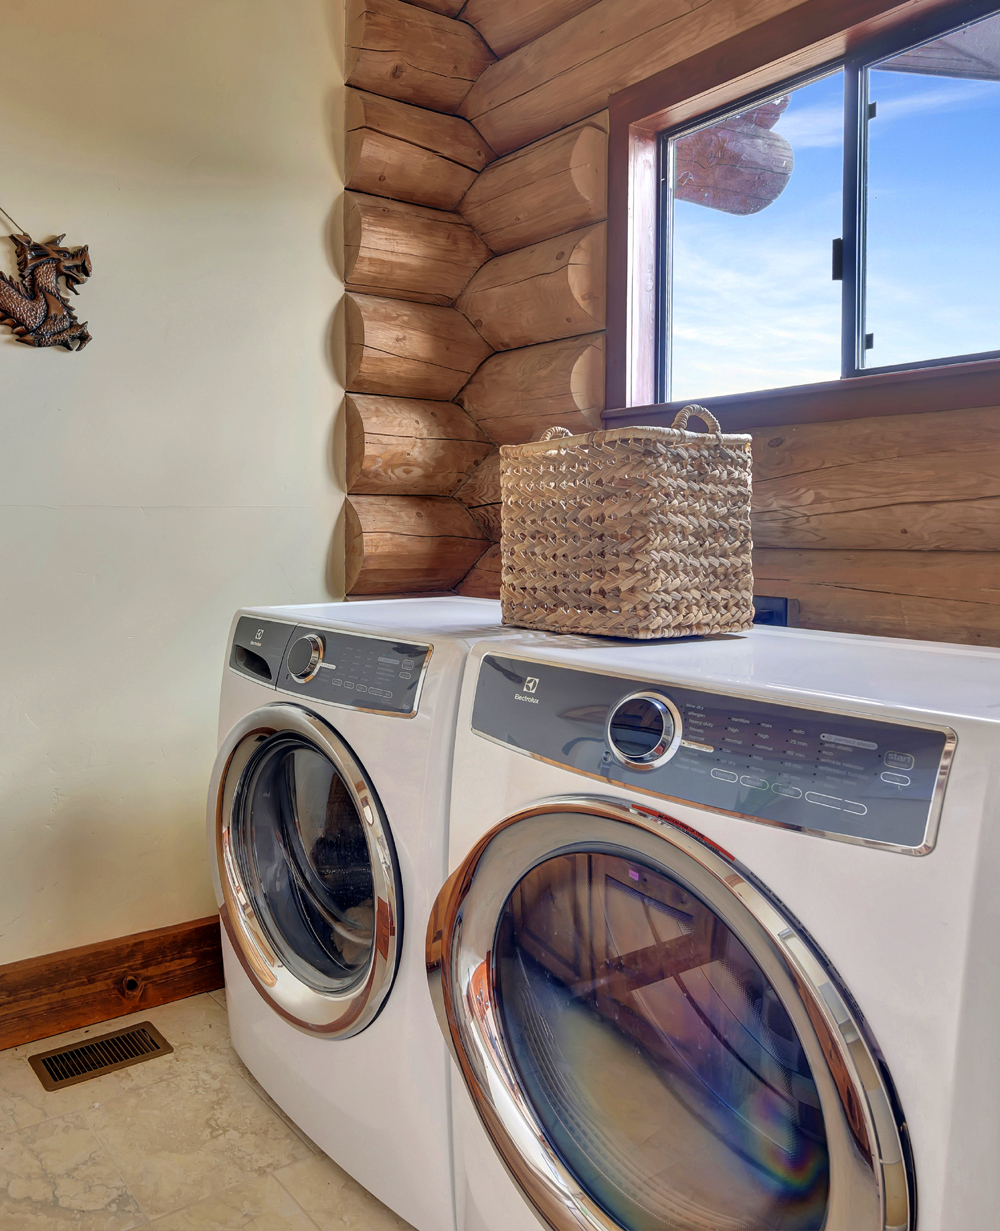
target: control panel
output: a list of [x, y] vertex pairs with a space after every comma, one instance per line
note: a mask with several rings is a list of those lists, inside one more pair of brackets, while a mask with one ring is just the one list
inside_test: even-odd
[[431, 651], [430, 646], [304, 625], [292, 625], [244, 617], [238, 622], [229, 665], [244, 674], [273, 683], [277, 689], [316, 701], [406, 716], [416, 713], [423, 676]]
[[950, 731], [790, 706], [489, 655], [482, 660], [474, 706], [472, 729], [516, 750], [607, 782], [672, 800], [764, 822], [805, 829], [834, 838], [865, 841], [914, 853], [929, 851], [955, 737]]

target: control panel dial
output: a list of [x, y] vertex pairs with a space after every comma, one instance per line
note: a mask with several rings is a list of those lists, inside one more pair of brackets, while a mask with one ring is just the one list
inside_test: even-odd
[[610, 708], [604, 734], [611, 753], [620, 764], [636, 769], [651, 770], [663, 765], [673, 757], [681, 742], [682, 721], [678, 709], [666, 694], [642, 691], [629, 694]]
[[300, 683], [305, 683], [314, 678], [321, 665], [325, 648], [322, 638], [314, 634], [307, 634], [297, 639], [288, 652], [286, 663], [289, 674]]

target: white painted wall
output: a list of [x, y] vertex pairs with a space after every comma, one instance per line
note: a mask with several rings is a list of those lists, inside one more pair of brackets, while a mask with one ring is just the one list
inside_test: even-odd
[[[0, 7], [0, 204], [37, 238], [65, 231], [68, 246], [89, 242], [95, 273], [76, 302], [95, 339], [83, 353], [30, 349], [0, 335], [0, 964], [215, 912], [204, 847], [204, 799], [212, 762], [224, 642], [237, 606], [335, 598], [341, 570], [334, 538], [342, 501], [332, 436], [342, 397], [332, 318], [340, 294], [338, 225], [332, 214], [342, 186], [342, 0], [49, 0]], [[2, 231], [0, 267], [14, 274], [13, 251]]]

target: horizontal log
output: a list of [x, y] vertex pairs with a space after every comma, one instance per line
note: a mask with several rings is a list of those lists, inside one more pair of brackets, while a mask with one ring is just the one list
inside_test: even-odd
[[498, 0], [468, 0], [462, 14], [463, 19], [475, 27], [496, 54], [502, 57], [553, 29], [595, 4], [598, 0]]
[[466, 505], [492, 541], [498, 542], [500, 538], [501, 522], [500, 454], [494, 449], [459, 488], [454, 493], [456, 499]]
[[753, 0], [749, 3], [706, 3], [702, 0], [603, 0], [486, 69], [469, 92], [461, 108], [498, 154], [505, 154], [606, 107], [609, 95], [686, 59], [793, 7], [800, 0]]
[[494, 153], [472, 124], [460, 117], [443, 114], [360, 90], [346, 89], [345, 126], [348, 132], [364, 128], [415, 145], [474, 171], [479, 171], [495, 158]]
[[483, 530], [488, 539], [495, 543], [500, 542], [502, 529], [502, 507], [500, 503], [478, 506], [470, 511]]
[[976, 552], [807, 551], [755, 549], [754, 556], [755, 587], [759, 593], [798, 599], [800, 625], [807, 628], [986, 645], [1000, 645], [1000, 554]]
[[463, 7], [464, 0], [410, 0], [410, 2], [437, 13], [451, 17], [456, 17]]
[[351, 290], [434, 304], [450, 305], [491, 253], [479, 236], [459, 215], [368, 195], [348, 192], [345, 197], [344, 236], [345, 260], [345, 281]]
[[830, 585], [857, 590], [859, 594], [873, 592], [911, 595], [927, 598], [955, 600], [1000, 607], [1000, 554], [991, 552], [932, 551], [917, 553], [902, 551], [776, 550], [754, 549], [754, 576], [761, 581], [785, 581], [816, 585]]
[[604, 220], [607, 215], [607, 133], [605, 124], [586, 122], [518, 151], [490, 165], [477, 177], [460, 206], [461, 213], [476, 229], [495, 254], [506, 254], [541, 240]]
[[496, 58], [476, 31], [468, 24], [401, 0], [348, 0], [347, 9], [345, 73], [347, 84], [391, 98], [443, 112], [455, 113], [474, 81]]
[[362, 128], [347, 132], [345, 148], [345, 187], [361, 192], [446, 210], [455, 209], [476, 177], [476, 171], [397, 137]]
[[470, 597], [498, 600], [500, 592], [501, 554], [499, 544], [494, 544], [480, 558], [457, 588], [458, 595]]
[[346, 294], [347, 386], [350, 391], [446, 401], [450, 401], [489, 354], [491, 349], [463, 315], [452, 308], [406, 302], [360, 294]]
[[347, 426], [347, 484], [350, 493], [449, 496], [469, 480], [494, 448], [466, 413], [455, 404], [355, 394], [345, 398]]
[[810, 515], [865, 510], [875, 516], [881, 506], [942, 500], [950, 501], [1000, 496], [1000, 440], [973, 453], [941, 452], [936, 455], [852, 461], [842, 465], [766, 479], [755, 476], [754, 507], [757, 513], [803, 514]]
[[600, 429], [605, 389], [605, 334], [593, 333], [587, 335], [492, 355], [476, 372], [458, 396], [458, 400], [492, 440], [500, 444], [517, 444], [537, 438], [548, 426], [564, 426], [577, 433]]
[[996, 430], [1000, 409], [991, 407], [920, 413], [761, 428], [753, 433], [754, 482], [798, 474], [808, 474], [853, 464], [860, 459], [870, 463], [902, 458], [935, 458], [942, 453], [973, 453], [996, 447]]
[[602, 223], [495, 258], [478, 271], [456, 303], [495, 350], [507, 350], [603, 329], [605, 320], [606, 226]]
[[346, 590], [353, 594], [381, 594], [449, 590], [460, 583], [489, 544], [476, 520], [460, 502], [444, 497], [398, 496], [387, 497], [358, 495], [345, 501], [346, 559]]
[[[948, 413], [911, 416], [913, 434], [893, 433], [873, 420], [858, 434], [828, 430], [852, 425], [811, 425], [827, 431], [761, 433], [756, 440], [753, 504], [755, 541], [766, 546], [876, 549], [889, 547], [916, 550], [993, 550], [997, 534], [995, 505], [1000, 502], [1000, 443], [988, 437], [984, 412], [953, 412], [961, 417], [952, 433], [947, 428]], [[868, 457], [865, 436], [877, 456]]]
[[889, 504], [846, 512], [820, 513], [774, 511], [752, 514], [753, 541], [760, 547], [859, 550], [896, 549], [911, 551], [916, 555], [935, 550], [981, 553], [1000, 551], [1000, 497], [986, 499]]
[[459, 500], [471, 510], [477, 507], [500, 503], [501, 498], [500, 475], [500, 455], [498, 449], [492, 448], [485, 460], [475, 469], [464, 483], [455, 493], [455, 498]]

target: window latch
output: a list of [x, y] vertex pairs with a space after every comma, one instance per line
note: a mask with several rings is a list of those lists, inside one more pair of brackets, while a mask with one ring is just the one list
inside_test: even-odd
[[835, 238], [832, 242], [832, 280], [843, 280], [843, 259], [844, 251], [842, 238]]
[[869, 102], [867, 108], [867, 117], [869, 121], [877, 117], [877, 102]]

